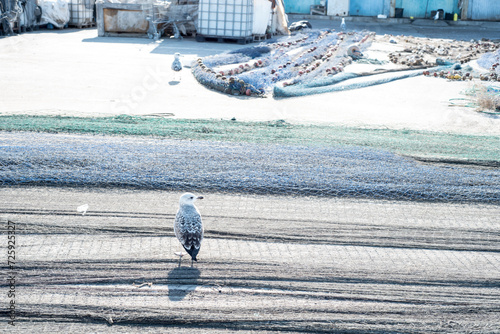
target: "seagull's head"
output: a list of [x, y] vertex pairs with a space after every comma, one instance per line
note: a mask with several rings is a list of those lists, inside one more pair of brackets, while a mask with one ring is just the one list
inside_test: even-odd
[[191, 193], [184, 193], [180, 198], [180, 205], [194, 205], [195, 200], [199, 199], [203, 199], [203, 197], [201, 196], [197, 196]]
[[174, 59], [179, 59], [180, 55], [180, 53], [176, 52], [178, 53], [174, 53]]

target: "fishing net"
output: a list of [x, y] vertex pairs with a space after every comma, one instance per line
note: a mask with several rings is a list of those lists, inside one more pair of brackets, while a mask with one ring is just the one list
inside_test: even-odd
[[487, 70], [489, 70], [497, 75], [497, 78], [500, 77], [500, 50], [498, 50], [494, 52], [489, 52], [480, 57], [477, 61], [478, 65]]
[[[355, 89], [382, 84], [423, 74], [433, 74], [450, 79], [466, 80], [472, 78], [473, 69], [468, 65], [470, 61], [481, 57], [480, 66], [492, 68], [492, 73], [488, 76], [488, 80], [497, 80], [498, 53], [499, 43], [487, 42], [460, 42], [449, 40], [430, 40], [421, 38], [400, 36], [377, 36], [372, 32], [365, 31], [335, 32], [331, 30], [314, 30], [308, 29], [299, 33], [230, 52], [198, 59], [194, 64], [192, 71], [196, 79], [202, 84], [212, 89], [232, 95], [262, 96], [268, 94], [272, 94], [277, 97], [292, 97]], [[398, 45], [397, 51], [387, 52], [384, 58], [399, 67], [388, 70], [377, 69], [370, 73], [352, 73], [349, 66], [354, 63], [363, 64], [384, 64], [385, 59], [373, 59], [364, 57], [363, 52], [371, 46], [373, 42], [382, 43], [393, 43]], [[381, 77], [376, 75], [389, 72], [401, 72], [394, 75]], [[352, 82], [348, 80], [367, 76], [366, 80]], [[458, 73], [463, 67], [464, 73]], [[474, 73], [477, 78], [480, 73]]]
[[[33, 185], [118, 187], [129, 187], [149, 189], [210, 191], [303, 196], [345, 197], [460, 202], [464, 201], [500, 203], [500, 154], [498, 148], [498, 137], [443, 134], [420, 131], [406, 131], [318, 126], [293, 125], [282, 122], [243, 123], [228, 121], [191, 121], [156, 118], [124, 117], [93, 119], [62, 117], [31, 117], [25, 123], [20, 116], [1, 117], [3, 130], [39, 130], [57, 132], [111, 134], [120, 136], [89, 136], [24, 132], [1, 132], [0, 181], [2, 185]], [[121, 136], [133, 134], [140, 137]]]
[[348, 80], [361, 77], [361, 75], [353, 73], [345, 73], [339, 74], [331, 78], [320, 78], [307, 83], [290, 86], [274, 86], [274, 96], [279, 97], [287, 97], [302, 96], [325, 93], [357, 89], [371, 86], [391, 82], [397, 80], [408, 78], [420, 75], [422, 74], [421, 70], [406, 73], [380, 79], [381, 78], [359, 82], [349, 83]]
[[366, 48], [374, 37], [374, 33], [368, 32], [359, 32], [339, 33], [329, 30], [310, 30], [292, 36], [288, 36], [262, 43], [256, 46], [247, 47], [227, 53], [198, 59], [194, 64], [192, 71], [196, 79], [202, 84], [210, 88], [232, 95], [248, 95], [259, 96], [270, 93], [277, 84], [286, 85], [294, 85], [324, 76], [332, 76], [342, 71], [353, 60], [348, 55], [349, 48], [355, 45], [360, 52]]

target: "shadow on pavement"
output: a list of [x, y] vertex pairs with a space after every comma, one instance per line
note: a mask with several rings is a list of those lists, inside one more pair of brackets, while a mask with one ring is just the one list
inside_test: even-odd
[[184, 299], [190, 292], [195, 290], [198, 284], [198, 280], [200, 276], [200, 270], [196, 268], [188, 267], [176, 267], [169, 272], [168, 277], [168, 296], [171, 301], [180, 301]]

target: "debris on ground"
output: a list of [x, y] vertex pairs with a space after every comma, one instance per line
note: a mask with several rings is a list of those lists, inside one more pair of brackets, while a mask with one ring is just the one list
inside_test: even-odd
[[289, 29], [292, 33], [293, 32], [308, 29], [312, 29], [312, 25], [307, 21], [306, 20], [302, 20], [303, 21], [292, 22], [294, 23], [290, 24]]
[[467, 96], [467, 98], [456, 98], [450, 99], [451, 106], [456, 106], [474, 108], [478, 112], [493, 115], [500, 115], [500, 86], [486, 86], [482, 83], [480, 83], [467, 90], [462, 93], [462, 94]]

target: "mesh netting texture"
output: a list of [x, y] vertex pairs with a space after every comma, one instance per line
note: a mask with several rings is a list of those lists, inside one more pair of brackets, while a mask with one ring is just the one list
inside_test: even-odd
[[202, 84], [210, 88], [233, 95], [247, 95], [260, 96], [271, 92], [278, 82], [285, 86], [302, 83], [324, 75], [332, 75], [342, 72], [345, 66], [352, 62], [352, 58], [348, 56], [348, 50], [353, 44], [360, 51], [366, 48], [373, 38], [374, 33], [368, 32], [359, 32], [339, 33], [329, 30], [310, 30], [310, 31], [262, 43], [257, 46], [253, 46], [218, 55], [198, 59], [194, 64], [192, 71], [196, 79]]
[[411, 157], [421, 161], [428, 161], [469, 164], [493, 167], [500, 167], [500, 151], [498, 147], [499, 136], [457, 134], [442, 132], [423, 131], [404, 129], [362, 128], [328, 124], [318, 125], [292, 124], [282, 120], [266, 122], [244, 122], [229, 120], [195, 120], [132, 116], [98, 117], [93, 118], [79, 117], [14, 115], [10, 116], [0, 116], [0, 131], [22, 131], [59, 133], [95, 134], [129, 136], [149, 136], [176, 139], [220, 141], [243, 143], [275, 144], [324, 147], [352, 146], [373, 148]]
[[114, 186], [150, 189], [186, 190], [292, 195], [329, 196], [457, 202], [468, 201], [500, 204], [500, 171], [496, 168], [480, 168], [467, 166], [422, 164], [412, 159], [381, 150], [351, 146], [324, 147], [188, 140], [159, 139], [140, 137], [111, 137], [32, 133], [0, 133], [2, 139], [0, 166], [1, 185], [101, 186]]
[[[206, 87], [232, 95], [264, 96], [271, 93], [276, 97], [293, 97], [356, 89], [382, 84], [427, 73], [452, 73], [463, 68], [466, 74], [475, 70], [467, 63], [479, 57], [478, 64], [492, 72], [486, 78], [498, 80], [498, 53], [499, 43], [489, 42], [458, 42], [450, 40], [436, 40], [431, 43], [428, 39], [406, 36], [393, 37], [386, 35], [378, 37], [374, 32], [362, 31], [336, 32], [332, 30], [316, 30], [308, 29], [291, 36], [286, 36], [229, 52], [202, 58], [194, 62], [192, 71], [196, 79]], [[395, 51], [386, 54], [382, 60], [366, 58], [363, 54], [374, 42], [390, 42], [403, 46]], [[400, 67], [396, 68], [377, 69], [370, 73], [350, 73], [350, 64], [357, 63], [363, 64], [367, 63], [383, 65], [389, 61]], [[378, 73], [402, 71], [402, 73], [382, 78], [376, 77]], [[361, 76], [375, 76], [363, 82], [347, 82]], [[473, 77], [463, 75], [463, 81]]]
[[483, 68], [489, 70], [496, 75], [497, 78], [500, 78], [500, 50], [498, 50], [494, 52], [488, 52], [478, 59], [477, 63]]

